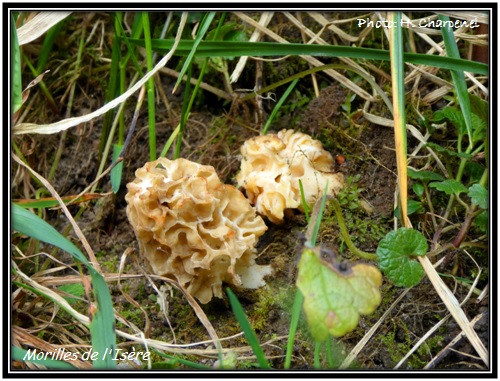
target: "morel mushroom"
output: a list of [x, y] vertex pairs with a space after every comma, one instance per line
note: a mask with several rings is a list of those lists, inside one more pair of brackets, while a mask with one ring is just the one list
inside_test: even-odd
[[303, 133], [290, 130], [283, 130], [275, 134], [271, 134], [255, 137], [246, 141], [241, 148], [242, 160], [241, 169], [236, 178], [239, 187], [243, 187], [251, 203], [255, 205], [258, 212], [266, 217], [271, 221], [278, 224], [284, 222], [284, 210], [296, 208], [303, 211], [301, 199], [299, 179], [302, 183], [306, 204], [312, 206], [318, 197], [322, 195], [328, 180], [328, 193], [336, 195], [345, 183], [342, 173], [332, 173], [334, 160], [331, 154], [325, 150], [320, 142]]
[[241, 192], [232, 186], [221, 183], [213, 167], [201, 165], [185, 159], [169, 160], [164, 157], [155, 161], [147, 163], [136, 171], [136, 179], [127, 185], [128, 192], [125, 198], [127, 202], [127, 215], [138, 240], [141, 254], [149, 263], [155, 274], [174, 278], [203, 304], [209, 302], [213, 295], [222, 299], [222, 282], [246, 288], [258, 288], [265, 284], [263, 277], [271, 273], [271, 267], [255, 264], [255, 246], [259, 237], [268, 229], [264, 222]]

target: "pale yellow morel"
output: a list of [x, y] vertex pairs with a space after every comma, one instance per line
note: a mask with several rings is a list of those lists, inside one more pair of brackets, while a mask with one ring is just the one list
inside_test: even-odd
[[177, 280], [191, 294], [203, 303], [209, 302], [213, 296], [223, 298], [222, 282], [246, 288], [257, 288], [264, 285], [264, 276], [271, 273], [271, 267], [255, 264], [255, 245], [260, 237], [267, 229], [265, 223], [241, 192], [232, 186], [221, 183], [213, 167], [203, 165], [184, 159], [171, 160], [161, 158], [155, 161], [147, 163], [136, 171], [136, 179], [127, 185], [128, 192], [125, 198], [127, 202], [127, 215], [137, 237], [141, 254], [147, 261], [155, 274], [170, 277]]
[[298, 209], [303, 212], [299, 180], [301, 180], [307, 205], [312, 206], [323, 193], [328, 181], [328, 193], [335, 196], [344, 185], [344, 178], [342, 174], [332, 172], [334, 160], [331, 154], [323, 149], [322, 143], [314, 139], [309, 135], [291, 130], [283, 130], [275, 134], [269, 134], [255, 137], [246, 141], [241, 148], [242, 159], [241, 169], [236, 178], [239, 187], [244, 188], [247, 196], [259, 213], [265, 216], [274, 223], [279, 224], [283, 222], [286, 209]]

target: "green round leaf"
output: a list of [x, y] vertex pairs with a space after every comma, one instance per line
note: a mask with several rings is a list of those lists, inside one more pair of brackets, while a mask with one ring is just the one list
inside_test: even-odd
[[422, 198], [424, 194], [425, 189], [423, 185], [422, 184], [417, 182], [413, 184], [412, 188], [415, 194], [420, 198]]
[[483, 209], [487, 209], [488, 207], [488, 191], [486, 188], [479, 184], [473, 184], [469, 189], [468, 196], [471, 198], [472, 202], [479, 206], [479, 207]]
[[435, 188], [440, 191], [442, 191], [449, 195], [454, 194], [458, 194], [467, 192], [467, 189], [461, 182], [451, 179], [439, 182], [434, 182], [429, 184], [429, 187], [434, 188]]
[[476, 216], [473, 222], [474, 226], [478, 227], [483, 233], [488, 233], [488, 211], [484, 210]]
[[418, 261], [411, 259], [412, 256], [422, 256], [426, 254], [428, 250], [428, 245], [424, 236], [417, 230], [405, 228], [401, 228], [387, 234], [385, 238], [380, 241], [377, 252], [379, 267], [396, 286], [407, 287], [412, 287], [419, 283], [424, 275], [424, 270]]
[[416, 180], [420, 180], [425, 182], [430, 181], [441, 181], [445, 179], [439, 174], [434, 172], [428, 171], [416, 171], [410, 168], [408, 168], [408, 177], [409, 177]]

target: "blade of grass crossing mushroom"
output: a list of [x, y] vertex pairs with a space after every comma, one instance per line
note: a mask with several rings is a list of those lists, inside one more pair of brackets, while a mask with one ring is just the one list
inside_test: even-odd
[[[408, 227], [409, 225], [407, 199], [407, 156], [406, 133], [405, 99], [404, 76], [403, 43], [402, 27], [392, 27], [389, 32], [390, 37], [389, 41], [391, 61], [391, 68], [393, 103], [394, 133], [398, 175], [398, 183], [401, 211], [401, 215], [403, 226]], [[400, 26], [401, 16], [401, 12], [391, 12], [389, 18], [392, 25]]]
[[317, 200], [314, 206], [313, 211], [310, 217], [310, 219], [306, 233], [306, 237], [309, 243], [312, 247], [316, 246], [316, 242], [320, 228], [322, 218], [325, 208], [328, 191], [328, 180], [325, 186], [323, 197]]
[[[472, 138], [472, 128], [471, 109], [467, 85], [465, 79], [464, 72], [460, 70], [456, 70], [450, 69], [455, 89], [462, 113], [464, 117], [466, 127], [469, 140], [469, 146], [472, 150], [473, 139]], [[439, 19], [442, 21], [444, 26], [441, 29], [447, 55], [451, 58], [456, 58], [460, 59], [460, 55], [453, 31], [451, 29], [448, 25], [450, 20], [448, 16], [439, 15]]]
[[[304, 298], [301, 292], [297, 288], [294, 301], [292, 308], [292, 313], [286, 352], [284, 368], [289, 369], [291, 362], [291, 358], [293, 351], [293, 346], [296, 332]], [[315, 246], [321, 223], [323, 213], [325, 208], [327, 195], [328, 183], [327, 181], [323, 197], [317, 200], [313, 208], [312, 214], [308, 219], [308, 228], [306, 234], [306, 238], [311, 246]], [[306, 206], [302, 185], [300, 181], [302, 204]]]
[[310, 208], [307, 204], [305, 197], [303, 186], [301, 179], [299, 179], [299, 186], [301, 198], [301, 203], [303, 208], [307, 223], [311, 222], [310, 221]]

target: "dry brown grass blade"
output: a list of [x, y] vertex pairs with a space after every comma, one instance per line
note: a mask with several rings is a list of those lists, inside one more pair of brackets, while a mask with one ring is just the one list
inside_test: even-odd
[[19, 45], [21, 46], [25, 44], [29, 43], [33, 41], [42, 35], [47, 31], [53, 26], [64, 19], [69, 16], [72, 12], [65, 11], [49, 12], [45, 11], [39, 13], [29, 21], [17, 30]]
[[[425, 33], [428, 30], [432, 30], [429, 28], [412, 28], [412, 30], [416, 32], [416, 34], [431, 46], [431, 49], [426, 54], [432, 54], [436, 52], [440, 53], [441, 55], [445, 55], [444, 42], [442, 41], [438, 43], [436, 42]], [[470, 73], [464, 72], [465, 75], [478, 87], [482, 90], [484, 94], [488, 95], [489, 92], [487, 88], [482, 84]], [[467, 39], [471, 37], [470, 35], [463, 33], [458, 33], [464, 28], [460, 28], [455, 34], [457, 38], [461, 38], [468, 37]], [[403, 14], [402, 17], [406, 22], [415, 24], [415, 21], [410, 20], [407, 16]], [[411, 79], [415, 75], [415, 71], [406, 76], [405, 81]], [[482, 41], [481, 37], [477, 36], [472, 36], [475, 40]], [[485, 41], [487, 46], [488, 43], [487, 38]], [[436, 68], [428, 68], [434, 70]], [[441, 33], [439, 30], [438, 32], [440, 35]]]
[[68, 118], [52, 124], [47, 124], [21, 123], [13, 127], [12, 132], [16, 134], [38, 133], [39, 134], [52, 134], [63, 131], [89, 121], [104, 114], [108, 111], [116, 107], [125, 101], [138, 90], [171, 59], [179, 43], [184, 26], [187, 20], [187, 12], [183, 12], [176, 37], [172, 48], [167, 55], [163, 57], [151, 71], [145, 74], [143, 78], [136, 83], [129, 89], [121, 95], [97, 110], [88, 114], [77, 117]]
[[[319, 33], [315, 33], [308, 28], [301, 22], [296, 18], [289, 12], [284, 12], [284, 15], [298, 28], [304, 33], [308, 35], [311, 39], [307, 44], [317, 43], [323, 45], [330, 45], [320, 37], [322, 33], [326, 26], [323, 26], [323, 29]], [[351, 67], [356, 69], [361, 72], [367, 77], [374, 78], [370, 74], [364, 70], [364, 68], [351, 59], [346, 57], [338, 57], [338, 59]]]
[[[328, 20], [321, 14], [317, 12], [310, 12], [307, 14], [317, 22], [323, 26], [331, 30], [336, 34], [343, 40], [353, 43], [357, 42], [364, 37], [365, 34], [370, 32], [370, 28], [365, 28], [360, 36], [352, 36], [346, 33], [341, 29], [337, 27], [334, 23]], [[349, 22], [357, 19], [353, 19], [351, 20], [342, 20], [345, 22]]]
[[61, 207], [73, 228], [77, 236], [84, 247], [93, 266], [96, 270], [102, 274], [102, 271], [100, 265], [95, 256], [94, 252], [83, 233], [66, 206], [61, 198], [57, 192], [47, 180], [30, 167], [28, 166], [13, 153], [12, 154], [12, 158], [19, 164], [23, 167], [29, 170], [49, 191], [52, 195], [59, 203]]
[[[425, 370], [434, 368], [458, 342], [466, 336], [463, 331], [454, 338], [454, 339], [450, 341], [446, 347], [441, 350], [423, 369]], [[481, 319], [489, 313], [487, 312], [483, 312], [475, 317], [470, 323], [472, 327]]]
[[[14, 261], [12, 261], [12, 266], [15, 270], [16, 275], [22, 278], [24, 282], [30, 286], [46, 296], [52, 300], [56, 301], [59, 306], [70, 313], [75, 319], [87, 326], [90, 324], [90, 320], [88, 316], [84, 315], [73, 309], [69, 302], [60, 295], [51, 289], [47, 287], [42, 285], [27, 275], [22, 272]], [[78, 277], [78, 281], [73, 283], [81, 283], [82, 278]]]
[[[245, 66], [249, 56], [241, 56], [230, 78], [231, 83], [237, 82]], [[275, 12], [263, 12], [259, 21], [259, 23], [262, 27], [266, 28], [273, 16]], [[255, 42], [259, 41], [262, 35], [262, 31], [259, 29], [255, 29], [251, 36], [249, 40], [251, 42]]]
[[[30, 347], [35, 349], [39, 352], [45, 352], [56, 353], [61, 348], [67, 348], [63, 345], [54, 345], [43, 340], [33, 335], [27, 330], [17, 326], [12, 326], [12, 339], [16, 346], [21, 347]], [[74, 359], [70, 359], [72, 360], [66, 362], [78, 369], [92, 369], [92, 364], [79, 358]], [[71, 350], [66, 352], [72, 352]]]
[[[214, 94], [219, 97], [230, 101], [233, 100], [232, 96], [227, 92], [208, 84], [204, 82], [200, 82], [200, 87], [205, 90]], [[178, 78], [180, 74], [178, 71], [165, 67], [160, 69], [160, 73], [168, 75], [175, 78]], [[190, 80], [191, 85], [196, 85], [198, 81], [198, 78], [193, 76]], [[184, 82], [188, 79], [186, 74], [183, 78]]]
[[[418, 348], [448, 320], [452, 315], [447, 315], [436, 324], [423, 336], [419, 340], [403, 358], [396, 365], [393, 369], [399, 369], [413, 353], [417, 351]], [[478, 266], [478, 273], [474, 282], [470, 289], [468, 294], [460, 304], [462, 306], [470, 299], [476, 286], [479, 281], [481, 273], [481, 270]], [[434, 264], [434, 269], [444, 260], [444, 256], [438, 263]], [[476, 323], [472, 322], [473, 326]]]
[[[193, 297], [188, 294], [184, 290], [186, 297], [200, 319], [207, 329], [212, 340], [201, 342], [182, 345], [163, 342], [146, 338], [139, 331], [139, 334], [131, 334], [118, 329], [116, 331], [117, 335], [128, 340], [133, 343], [141, 344], [171, 353], [201, 355], [208, 353], [212, 354], [225, 353], [230, 351], [243, 352], [251, 352], [251, 348], [248, 346], [236, 348], [223, 349], [219, 342], [229, 339], [219, 339], [203, 311]], [[78, 276], [66, 276], [62, 279], [59, 277], [50, 277], [34, 279], [28, 276], [21, 271], [14, 261], [12, 265], [15, 270], [17, 275], [27, 284], [54, 301], [65, 310], [74, 318], [85, 326], [90, 325], [90, 319], [77, 311], [60, 295], [51, 289], [47, 287], [62, 284], [81, 283], [82, 279]], [[104, 274], [105, 281], [118, 281], [118, 279], [127, 279], [141, 277], [145, 277], [142, 275], [136, 275]], [[207, 344], [213, 344], [217, 347], [213, 349], [190, 349], [188, 348]], [[152, 276], [150, 277], [170, 283], [177, 287], [179, 286], [177, 283], [167, 278], [158, 276]], [[183, 291], [180, 287], [178, 288]]]
[[479, 23], [485, 24], [489, 24], [489, 19], [488, 14], [487, 12], [471, 11], [467, 11], [466, 13], [458, 11], [440, 11], [434, 13], [438, 14], [447, 15], [447, 16], [462, 20], [468, 21], [475, 20]]
[[427, 275], [441, 299], [457, 323], [463, 331], [483, 362], [489, 367], [489, 355], [487, 350], [475, 331], [454, 295], [444, 283], [439, 275], [434, 268], [427, 256], [422, 257], [418, 257], [418, 259], [422, 265]]
[[128, 254], [134, 250], [128, 247], [127, 249], [120, 259], [120, 261], [117, 285], [121, 293], [130, 304], [141, 311], [144, 317], [145, 322], [144, 323], [144, 329], [145, 337], [150, 337], [150, 328], [151, 326], [149, 317], [147, 313], [144, 308], [123, 289], [121, 282], [121, 276], [123, 272], [126, 261]]
[[[372, 102], [376, 102], [376, 99], [344, 76], [336, 71], [332, 69], [324, 70], [324, 73], [330, 76], [360, 96], [364, 99]], [[273, 39], [279, 42], [284, 43], [290, 43], [280, 36], [273, 32], [267, 28], [263, 28], [260, 24], [247, 15], [241, 12], [234, 12], [234, 14], [241, 18], [245, 22], [263, 31], [267, 35]], [[299, 56], [315, 67], [324, 65], [323, 63], [317, 59], [313, 57], [309, 56]]]
[[[363, 115], [366, 120], [372, 123], [387, 127], [391, 127], [394, 128], [394, 121], [390, 119], [385, 118], [365, 112], [363, 112]], [[408, 131], [412, 134], [412, 136], [419, 140], [421, 144], [425, 145], [427, 141], [425, 138], [417, 128], [410, 124], [407, 124], [406, 127]], [[449, 177], [447, 169], [434, 151], [428, 147], [426, 148], [436, 161], [436, 163], [447, 179]]]
[[[73, 195], [61, 197], [61, 200], [73, 204], [81, 203], [96, 199], [105, 197], [111, 195], [112, 193], [87, 193], [80, 196]], [[14, 199], [11, 201], [21, 206], [24, 205], [28, 205], [36, 202], [51, 201], [57, 200], [53, 197], [44, 197], [46, 198], [32, 199]]]

